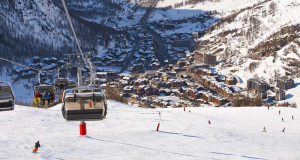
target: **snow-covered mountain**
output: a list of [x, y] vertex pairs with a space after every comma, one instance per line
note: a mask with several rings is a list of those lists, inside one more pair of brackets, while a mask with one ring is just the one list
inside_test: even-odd
[[[76, 51], [74, 38], [67, 20], [65, 12], [54, 5], [51, 0], [29, 0], [25, 1], [21, 0], [2, 0], [0, 3], [0, 49], [1, 57], [5, 57], [12, 60], [20, 61], [20, 58], [26, 58], [34, 56], [54, 56], [63, 57], [62, 53], [71, 53]], [[96, 38], [90, 29], [84, 25], [73, 19], [73, 23], [84, 51], [95, 50]]]
[[[205, 50], [218, 56], [218, 60], [223, 62], [217, 67], [223, 70], [223, 72], [230, 72], [237, 75], [245, 80], [254, 77], [262, 77], [267, 81], [272, 83], [277, 77], [291, 76], [298, 75], [299, 71], [300, 53], [299, 47], [300, 45], [300, 15], [298, 15], [300, 4], [297, 0], [287, 0], [283, 1], [271, 0], [266, 0], [264, 1], [249, 1], [248, 6], [240, 9], [236, 9], [230, 14], [226, 13], [221, 15], [220, 21], [209, 28], [204, 36], [200, 38], [201, 44], [195, 48], [201, 50]], [[223, 13], [219, 9], [218, 13]], [[239, 3], [238, 2], [232, 1], [232, 3]], [[215, 2], [215, 6], [219, 5]], [[251, 4], [250, 2], [256, 2]]]
[[[146, 9], [142, 8], [137, 1], [133, 0], [75, 0], [77, 1], [71, 0], [65, 0], [70, 12], [71, 13], [87, 21], [96, 23], [117, 29], [118, 28], [123, 28], [134, 25], [138, 24], [143, 15], [146, 13]], [[53, 0], [53, 3], [62, 8], [61, 0]]]
[[[267, 107], [253, 108], [254, 107], [230, 108], [218, 108], [208, 107], [186, 108], [186, 112], [181, 108], [150, 109], [140, 108], [123, 104], [115, 101], [108, 101], [108, 111], [107, 118], [102, 121], [86, 122], [87, 126], [87, 136], [79, 136], [79, 122], [68, 122], [64, 120], [61, 114], [61, 104], [49, 109], [34, 108], [30, 107], [16, 106], [14, 111], [8, 111], [0, 112], [0, 125], [2, 126], [0, 134], [0, 157], [6, 159], [30, 160], [41, 159], [81, 159], [112, 159], [116, 160], [133, 159], [139, 159], [148, 160], [158, 159], [162, 160], [169, 159], [205, 160], [209, 159], [236, 160], [245, 160], [256, 159], [263, 160], [267, 159], [278, 160], [299, 160], [300, 154], [298, 150], [300, 146], [298, 140], [300, 137], [299, 122], [300, 114], [299, 109], [282, 107], [271, 107], [269, 111]], [[31, 153], [34, 148], [34, 143], [39, 141], [41, 145], [37, 154]], [[155, 131], [160, 120], [159, 132]], [[262, 132], [264, 127], [266, 127], [266, 133]], [[280, 109], [282, 115], [277, 115]], [[212, 125], [207, 124], [209, 119]], [[285, 133], [281, 132], [285, 127]], [[294, 120], [291, 119], [293, 114]]]

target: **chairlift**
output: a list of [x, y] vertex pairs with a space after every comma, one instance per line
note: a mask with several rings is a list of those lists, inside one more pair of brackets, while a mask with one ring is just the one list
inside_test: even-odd
[[[101, 79], [99, 78], [94, 78], [93, 80], [93, 84], [92, 85], [98, 86], [99, 87], [102, 83]], [[84, 84], [87, 86], [91, 84], [91, 78], [91, 77], [87, 78], [86, 77]]]
[[66, 85], [70, 84], [68, 83], [68, 79], [66, 78], [59, 78], [55, 80], [54, 85], [56, 88], [57, 89], [65, 89], [66, 87]]
[[107, 104], [105, 96], [101, 89], [96, 86], [80, 86], [82, 87], [78, 87], [70, 89], [65, 90], [64, 94], [63, 95], [62, 114], [64, 118], [68, 121], [96, 121], [105, 119], [107, 112]]
[[9, 82], [1, 81], [0, 82], [0, 110], [14, 110], [15, 101], [15, 97], [11, 86]]
[[34, 93], [35, 95], [38, 91], [41, 95], [42, 94], [46, 92], [51, 93], [51, 92], [55, 92], [55, 89], [53, 85], [49, 85], [43, 84], [41, 85], [35, 86], [34, 89]]
[[[48, 104], [51, 99], [51, 97], [49, 97], [49, 100], [48, 98], [46, 99], [44, 99], [43, 96], [44, 93], [48, 93], [50, 95], [50, 93], [54, 93], [55, 95], [55, 87], [52, 85], [46, 85], [44, 84], [36, 86], [34, 88], [34, 94], [35, 96], [38, 91], [41, 95], [40, 99], [44, 100], [42, 101], [45, 102], [45, 100], [47, 100]], [[38, 102], [34, 102], [37, 103], [38, 105]]]
[[76, 81], [70, 80], [68, 82], [68, 86], [69, 90], [70, 88], [74, 88], [78, 86], [77, 85]]

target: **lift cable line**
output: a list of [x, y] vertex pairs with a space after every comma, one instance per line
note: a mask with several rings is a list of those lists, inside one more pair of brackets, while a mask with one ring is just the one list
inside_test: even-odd
[[38, 74], [38, 80], [39, 84], [41, 84], [40, 79], [40, 74], [43, 72], [49, 71], [53, 71], [57, 69], [49, 70], [44, 70], [31, 67], [24, 65], [16, 62], [10, 61], [12, 60], [8, 60], [4, 58], [1, 58], [0, 56], [0, 59], [11, 63], [14, 64], [27, 68], [40, 72]]
[[10, 60], [8, 60], [4, 58], [1, 58], [0, 56], [0, 59], [14, 64], [28, 68], [39, 72], [54, 71], [58, 69], [47, 70], [44, 70], [31, 67], [18, 63]]
[[42, 70], [38, 69], [24, 65], [19, 63], [8, 60], [0, 57], [0, 59], [11, 63], [16, 64], [20, 66], [21, 66], [35, 70], [40, 72]]
[[85, 64], [88, 66], [89, 66], [89, 70], [92, 71], [92, 69], [91, 64], [88, 65], [88, 64], [82, 52], [77, 36], [72, 23], [68, 10], [66, 6], [66, 4], [64, 0], [62, 0], [63, 6], [65, 11], [70, 25], [74, 36], [79, 50], [82, 58]]

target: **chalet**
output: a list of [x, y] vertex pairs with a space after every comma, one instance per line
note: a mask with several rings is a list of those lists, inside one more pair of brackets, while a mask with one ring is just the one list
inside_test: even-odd
[[133, 86], [127, 86], [123, 88], [123, 92], [126, 93], [132, 93], [133, 91]]
[[226, 99], [219, 96], [212, 96], [212, 103], [216, 105], [217, 106], [221, 106], [225, 104], [226, 104]]
[[228, 99], [231, 99], [233, 97], [233, 93], [228, 87], [224, 87], [223, 89], [222, 87], [222, 94], [219, 95], [221, 95]]
[[149, 96], [152, 95], [159, 95], [159, 91], [156, 87], [149, 85], [150, 86], [146, 86], [144, 90], [145, 90], [145, 95]]
[[110, 88], [114, 90], [115, 89], [119, 88], [119, 84], [116, 82], [108, 82], [110, 83], [106, 83], [106, 89]]
[[195, 89], [189, 89], [188, 94], [189, 97], [193, 99], [197, 99], [200, 98], [200, 97], [197, 90]]
[[161, 79], [165, 81], [167, 81], [170, 77], [171, 76], [165, 73], [164, 72], [161, 76]]
[[237, 82], [236, 78], [234, 76], [226, 75], [225, 78], [225, 83], [228, 85], [235, 85]]
[[177, 88], [181, 87], [183, 83], [181, 83], [183, 82], [177, 79], [172, 79], [170, 80], [171, 84], [171, 88]]
[[128, 81], [122, 80], [120, 80], [119, 83], [120, 88], [122, 88], [129, 85]]
[[156, 107], [161, 107], [162, 105], [161, 101], [162, 102], [160, 99], [155, 99], [153, 100], [152, 101], [152, 105]]
[[282, 90], [287, 90], [294, 87], [294, 80], [292, 79], [278, 79], [277, 82], [276, 87], [280, 88]]
[[172, 91], [169, 89], [162, 89], [158, 90], [161, 91], [159, 92], [167, 96], [171, 95]]
[[152, 79], [151, 81], [150, 79], [150, 85], [157, 87], [161, 87], [162, 86], [162, 82], [160, 82], [160, 81], [156, 79]]
[[149, 70], [145, 71], [145, 77], [154, 77], [155, 75], [155, 70]]
[[141, 78], [143, 79], [137, 79], [134, 83], [134, 87], [137, 87], [141, 85], [147, 85], [149, 82], [149, 80], [145, 78]]
[[157, 71], [155, 73], [156, 78], [157, 77], [161, 77], [161, 75], [165, 72]]
[[112, 71], [107, 71], [107, 79], [111, 79], [110, 80], [114, 78], [116, 76], [116, 72]]
[[151, 64], [151, 68], [154, 70], [158, 70], [160, 66], [158, 62], [154, 62]]
[[202, 98], [207, 104], [209, 101], [209, 97], [210, 93], [206, 92], [202, 92]]
[[183, 68], [185, 66], [189, 66], [190, 64], [187, 60], [183, 59], [179, 59], [177, 62], [177, 64], [179, 68]]
[[172, 71], [177, 73], [187, 70], [183, 68], [174, 67]]
[[150, 103], [150, 101], [148, 97], [143, 97], [145, 98], [142, 98], [139, 104], [141, 105], [139, 106], [145, 106], [143, 107], [147, 106], [148, 107]]
[[132, 72], [144, 72], [145, 69], [143, 64], [134, 64], [132, 68]]
[[145, 93], [145, 85], [143, 85], [139, 86], [136, 90], [136, 93], [139, 95], [144, 95]]
[[183, 103], [177, 102], [173, 105], [175, 106], [173, 107], [180, 108], [184, 107]]

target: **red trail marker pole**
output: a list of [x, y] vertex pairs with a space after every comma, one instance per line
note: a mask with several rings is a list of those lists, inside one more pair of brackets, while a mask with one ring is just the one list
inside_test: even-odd
[[86, 135], [87, 133], [86, 128], [86, 124], [83, 120], [80, 125], [80, 135]]

